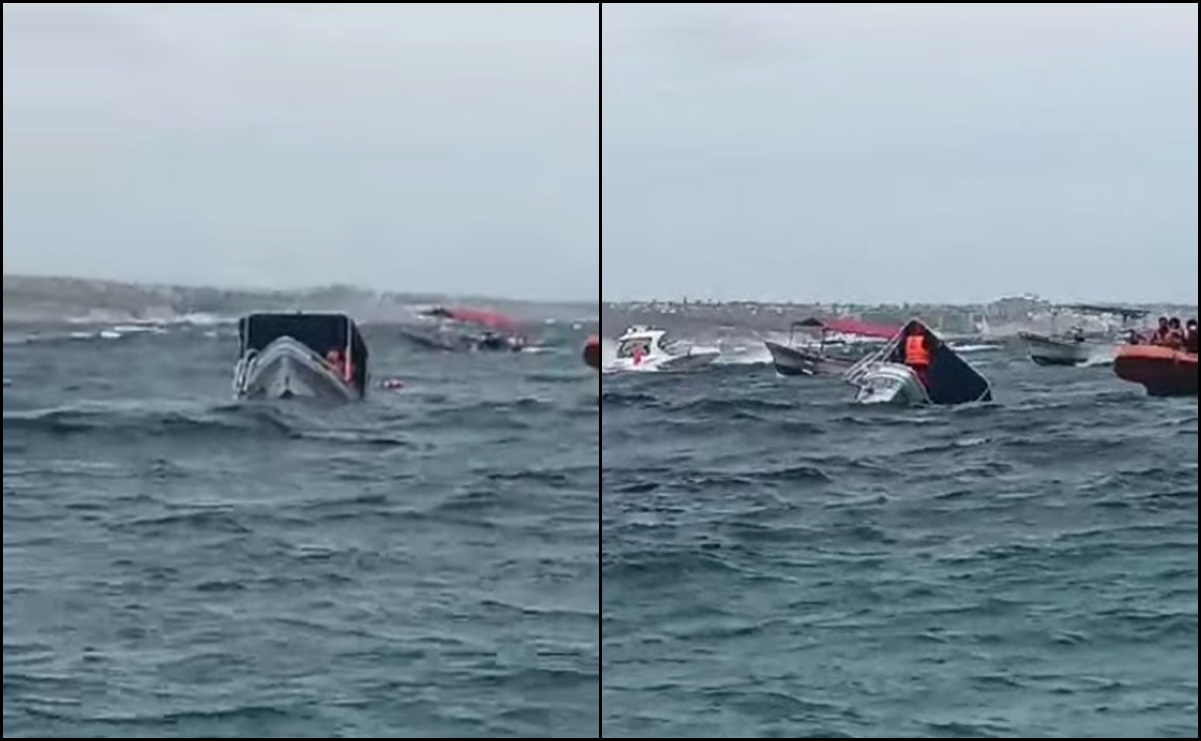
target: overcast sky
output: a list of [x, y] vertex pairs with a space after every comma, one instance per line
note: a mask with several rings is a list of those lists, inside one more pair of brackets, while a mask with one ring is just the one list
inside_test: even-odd
[[346, 282], [386, 289], [435, 290], [546, 299], [595, 300], [599, 290], [599, 12], [597, 4], [393, 5], [351, 4], [5, 4], [3, 10], [4, 194], [4, 271], [159, 281], [281, 287]]
[[691, 297], [823, 300], [984, 300], [1027, 291], [1059, 299], [1197, 301], [1198, 16], [1196, 4], [692, 4], [606, 4], [602, 9], [603, 291], [606, 298]]

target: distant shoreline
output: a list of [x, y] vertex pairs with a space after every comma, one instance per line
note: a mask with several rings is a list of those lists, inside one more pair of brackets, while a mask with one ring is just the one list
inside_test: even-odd
[[445, 304], [474, 306], [502, 312], [523, 320], [587, 320], [599, 317], [599, 303], [551, 302], [443, 294], [378, 291], [343, 285], [284, 290], [173, 285], [69, 277], [4, 274], [4, 325], [60, 321], [132, 322], [141, 321], [177, 321], [192, 314], [232, 318], [256, 311], [317, 310], [343, 311], [360, 320], [385, 322], [406, 320], [414, 306]]

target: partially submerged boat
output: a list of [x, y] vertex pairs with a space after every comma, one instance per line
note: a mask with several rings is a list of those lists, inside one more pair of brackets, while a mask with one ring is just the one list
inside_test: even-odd
[[[950, 405], [991, 401], [991, 387], [989, 381], [919, 320], [911, 320], [884, 346], [861, 360], [845, 373], [844, 378], [857, 389], [856, 402], [866, 404], [919, 405], [927, 404]], [[915, 332], [923, 335], [930, 362], [923, 379], [905, 362], [905, 340]]]
[[239, 323], [239, 360], [235, 369], [234, 387], [237, 397], [247, 399], [284, 399], [298, 397], [346, 401], [363, 397], [366, 388], [368, 352], [367, 347], [353, 320], [346, 315], [330, 313], [259, 313], [242, 318]]
[[439, 306], [420, 312], [422, 318], [419, 323], [401, 326], [398, 330], [402, 337], [425, 349], [459, 352], [482, 351], [520, 351], [528, 345], [525, 338], [520, 332], [520, 323], [495, 312], [466, 308], [451, 308]]
[[594, 369], [600, 370], [601, 364], [601, 345], [599, 336], [590, 336], [585, 343], [583, 351], [583, 359], [586, 365]]
[[[792, 376], [846, 373], [863, 355], [864, 351], [880, 341], [892, 338], [897, 332], [897, 328], [860, 322], [852, 319], [840, 318], [826, 320], [811, 318], [791, 323], [787, 345], [771, 341], [763, 341], [771, 355], [773, 364], [777, 372], [785, 376]], [[797, 330], [801, 330], [801, 341], [797, 339]]]
[[628, 329], [617, 341], [617, 347], [614, 360], [603, 368], [605, 373], [628, 372], [683, 372], [699, 370], [713, 364], [720, 356], [720, 349], [693, 346], [689, 343], [669, 339], [666, 330], [636, 326]]
[[1143, 385], [1149, 395], [1158, 397], [1181, 396], [1198, 396], [1198, 355], [1167, 347], [1144, 344], [1132, 344], [1119, 347], [1115, 358], [1114, 367], [1115, 374], [1123, 380]]

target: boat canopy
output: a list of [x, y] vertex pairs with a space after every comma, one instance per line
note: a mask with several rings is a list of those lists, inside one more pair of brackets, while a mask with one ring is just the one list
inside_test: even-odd
[[932, 349], [930, 365], [926, 375], [927, 393], [932, 403], [939, 405], [955, 405], [976, 402], [986, 402], [992, 400], [990, 384], [980, 373], [921, 322], [915, 319], [910, 321], [897, 333], [889, 344], [888, 361], [896, 363], [904, 363], [904, 339], [912, 333], [912, 328], [917, 327], [925, 334], [928, 345]]
[[1055, 307], [1059, 309], [1091, 314], [1107, 314], [1121, 317], [1126, 320], [1142, 318], [1152, 314], [1149, 310], [1137, 308], [1107, 305], [1091, 304], [1066, 304]]
[[423, 313], [428, 316], [449, 319], [455, 321], [480, 325], [489, 329], [507, 331], [516, 331], [520, 326], [517, 321], [498, 313], [479, 309], [463, 308], [436, 307]]
[[366, 389], [368, 349], [354, 321], [347, 315], [336, 313], [298, 313], [262, 313], [249, 315], [239, 320], [240, 355], [245, 355], [249, 350], [261, 351], [278, 338], [286, 336], [302, 343], [322, 357], [333, 348], [348, 351], [355, 370], [354, 382], [361, 389]]
[[793, 323], [793, 327], [817, 328], [825, 331], [881, 339], [892, 339], [897, 335], [899, 328], [895, 326], [862, 322], [852, 318], [840, 317], [825, 319], [813, 317]]

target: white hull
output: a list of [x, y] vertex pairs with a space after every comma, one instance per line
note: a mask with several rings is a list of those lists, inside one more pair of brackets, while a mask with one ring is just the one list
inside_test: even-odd
[[324, 360], [304, 344], [285, 336], [274, 340], [261, 352], [252, 354], [240, 361], [235, 373], [235, 392], [239, 398], [256, 399], [283, 399], [297, 397], [346, 401], [358, 398], [358, 393], [354, 385], [341, 379]]
[[616, 359], [604, 368], [604, 373], [639, 372], [694, 372], [712, 365], [720, 356], [720, 352], [715, 350], [696, 350], [684, 355], [653, 355], [641, 358], [641, 362], [635, 363], [632, 358], [624, 358]]
[[924, 387], [912, 369], [905, 365], [896, 363], [878, 362], [857, 372], [852, 382], [857, 386], [856, 402], [862, 404], [881, 404], [903, 406], [915, 406], [929, 403], [929, 398]]

